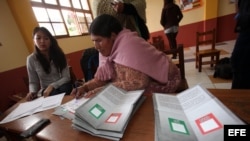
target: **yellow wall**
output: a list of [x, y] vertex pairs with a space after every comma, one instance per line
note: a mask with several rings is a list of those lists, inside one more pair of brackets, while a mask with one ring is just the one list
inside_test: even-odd
[[[234, 4], [229, 2], [229, 0], [201, 0], [201, 7], [196, 8], [192, 10], [184, 11], [183, 14], [184, 16], [180, 24], [180, 26], [194, 23], [213, 18], [217, 18], [214, 16], [219, 16], [217, 17], [228, 15], [234, 13], [235, 13], [235, 6]], [[149, 31], [152, 32], [158, 31], [163, 29], [160, 24], [160, 18], [161, 12], [163, 5], [163, 0], [146, 0], [147, 4], [147, 8], [146, 12], [147, 16], [147, 24], [149, 28]], [[179, 0], [176, 0], [176, 3], [179, 4]], [[204, 5], [208, 4], [207, 7]]]
[[33, 50], [33, 48], [32, 31], [35, 26], [38, 26], [38, 24], [36, 21], [35, 17], [31, 8], [30, 0], [21, 0], [23, 1], [17, 0], [7, 0], [8, 3], [11, 11], [21, 32], [27, 47], [30, 52], [34, 51]]
[[204, 15], [204, 20], [206, 20], [218, 17], [217, 13], [218, 14], [217, 10], [218, 12], [218, 0], [210, 0], [208, 1], [204, 1], [205, 3], [203, 7], [205, 8]]
[[219, 5], [218, 12], [218, 16], [223, 16], [235, 13], [236, 12], [235, 9], [235, 4], [234, 3], [230, 3], [229, 0], [218, 0], [218, 7]]
[[[0, 42], [4, 45], [0, 47], [0, 72], [2, 72], [23, 66], [25, 66], [26, 62], [26, 58], [29, 53], [33, 50], [32, 31], [37, 24], [30, 5], [29, 0], [0, 0], [0, 38]], [[222, 16], [230, 14], [235, 13], [235, 8], [234, 4], [229, 3], [229, 0], [202, 0], [202, 6], [188, 11], [183, 12], [184, 17], [180, 24], [181, 26], [198, 22], [211, 18], [215, 18], [217, 14], [217, 16]], [[163, 29], [160, 24], [160, 18], [161, 12], [163, 5], [163, 0], [146, 0], [147, 4], [146, 15], [147, 13], [147, 25], [150, 32], [155, 32], [160, 31]], [[60, 45], [66, 54], [67, 54], [79, 51], [89, 47], [94, 46], [89, 36], [80, 36], [78, 37], [73, 37], [69, 38], [57, 39]], [[217, 11], [213, 8], [213, 4], [217, 4]], [[203, 6], [208, 3], [208, 7]], [[179, 1], [180, 0], [176, 0], [178, 4]]]
[[0, 72], [4, 72], [13, 69], [24, 66], [26, 61], [26, 58], [29, 52], [28, 51], [26, 47], [26, 45], [19, 29], [10, 11], [9, 7], [6, 2], [6, 0], [0, 0], [0, 41], [2, 44], [2, 46], [0, 46]]

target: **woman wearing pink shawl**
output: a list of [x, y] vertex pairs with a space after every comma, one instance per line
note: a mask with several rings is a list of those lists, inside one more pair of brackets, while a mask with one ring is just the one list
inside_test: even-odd
[[95, 47], [99, 52], [99, 66], [95, 75], [93, 79], [85, 83], [77, 89], [77, 92], [75, 88], [72, 92], [72, 94], [75, 94], [77, 98], [83, 96], [84, 92], [86, 97], [96, 93], [104, 86], [111, 83], [116, 86], [124, 89], [128, 91], [133, 90], [138, 90], [142, 89], [149, 90], [153, 92], [169, 93], [173, 93], [177, 88], [179, 84], [181, 79], [179, 70], [164, 53], [158, 50], [142, 38], [138, 36], [138, 34], [122, 27], [118, 20], [111, 15], [103, 14], [94, 19], [90, 27], [91, 38], [94, 43]]

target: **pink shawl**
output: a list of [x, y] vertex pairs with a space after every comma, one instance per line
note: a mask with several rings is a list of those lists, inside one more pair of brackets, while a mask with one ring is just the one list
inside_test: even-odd
[[106, 57], [102, 56], [99, 52], [99, 61], [100, 63], [97, 71], [95, 75], [96, 78], [103, 81], [112, 79], [113, 78], [114, 70], [113, 64], [114, 62], [118, 64], [126, 66], [134, 69], [146, 74], [152, 78], [162, 83], [166, 83], [168, 80], [169, 61], [167, 56], [162, 52], [157, 50], [157, 49], [147, 42], [142, 38], [138, 36], [136, 32], [131, 32], [130, 30], [124, 29], [118, 34], [118, 35], [113, 45], [112, 50], [110, 56]]

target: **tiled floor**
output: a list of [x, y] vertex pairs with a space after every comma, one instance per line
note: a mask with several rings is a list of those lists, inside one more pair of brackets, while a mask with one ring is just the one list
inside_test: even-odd
[[[189, 87], [192, 87], [198, 84], [204, 87], [205, 88], [226, 89], [230, 89], [231, 87], [231, 80], [227, 80], [219, 78], [213, 78], [214, 69], [209, 66], [211, 65], [203, 65], [202, 68], [202, 72], [198, 72], [198, 69], [195, 68], [195, 57], [194, 55], [195, 51], [195, 47], [187, 47], [189, 48], [184, 48], [185, 68], [185, 72], [186, 78], [188, 82]], [[221, 43], [217, 43], [216, 46], [216, 48], [221, 50], [221, 53], [220, 58], [226, 57], [230, 57], [233, 49], [234, 48], [235, 40], [230, 40], [232, 41], [226, 41]]]

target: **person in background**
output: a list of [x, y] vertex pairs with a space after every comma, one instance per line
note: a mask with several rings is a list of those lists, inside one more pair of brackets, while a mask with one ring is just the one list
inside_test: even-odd
[[29, 92], [26, 97], [28, 101], [33, 99], [40, 95], [45, 96], [49, 96], [59, 94], [65, 92], [69, 95], [72, 90], [72, 87], [69, 68], [67, 62], [65, 54], [59, 46], [57, 41], [47, 29], [43, 27], [35, 27], [33, 31], [33, 39], [35, 47], [34, 52], [28, 56], [26, 61], [27, 69], [29, 80]]
[[[174, 0], [164, 0], [164, 5], [161, 14], [160, 24], [163, 26], [164, 30], [164, 32], [169, 42], [169, 45], [170, 49], [176, 49], [177, 47], [177, 43], [176, 39], [178, 32], [179, 24], [183, 17], [183, 15], [179, 7], [179, 6], [174, 3]], [[177, 56], [174, 54], [172, 58], [175, 59], [176, 59]]]
[[231, 89], [250, 89], [250, 61], [250, 56], [249, 58], [250, 52], [250, 1], [248, 0], [240, 0], [236, 1], [237, 6], [236, 9], [237, 13], [236, 20], [235, 32], [239, 33], [231, 56], [231, 62], [233, 74], [232, 85]]
[[148, 40], [150, 36], [147, 25], [146, 24], [146, 1], [144, 0], [93, 0], [93, 6], [92, 8], [94, 17], [98, 16], [102, 14], [109, 14], [117, 18], [121, 23], [124, 27], [133, 31], [137, 31], [138, 35], [140, 36], [146, 40]]
[[91, 38], [94, 43], [95, 47], [99, 52], [99, 65], [96, 73], [94, 78], [76, 89], [72, 90], [71, 94], [76, 96], [76, 98], [83, 96], [88, 97], [95, 94], [99, 91], [107, 84], [112, 84], [120, 88], [124, 89], [128, 91], [133, 90], [145, 89], [146, 91], [168, 93], [175, 92], [179, 84], [181, 79], [179, 70], [175, 64], [162, 52], [158, 50], [148, 42], [138, 36], [136, 32], [133, 32], [125, 28], [123, 28], [119, 21], [114, 17], [108, 14], [102, 14], [94, 19], [90, 27], [90, 32]]

